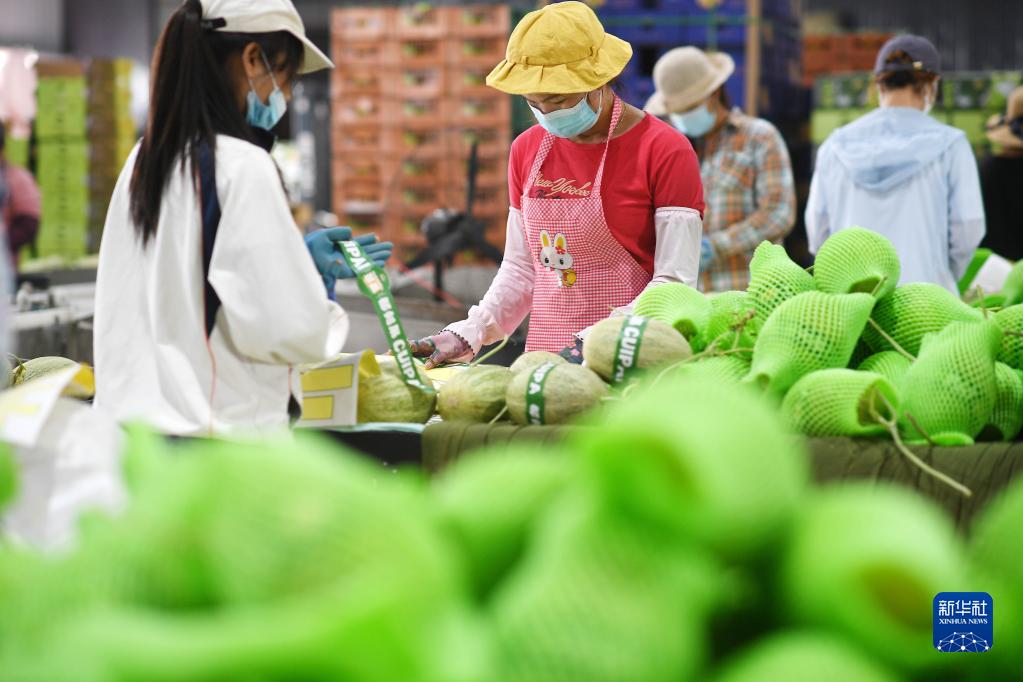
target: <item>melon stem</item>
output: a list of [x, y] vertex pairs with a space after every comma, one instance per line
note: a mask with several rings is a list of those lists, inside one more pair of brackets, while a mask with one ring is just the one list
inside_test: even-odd
[[503, 339], [497, 346], [486, 353], [469, 364], [469, 367], [474, 367], [493, 356], [504, 348], [508, 343], [510, 336], [506, 335]]
[[[871, 416], [881, 425], [886, 427], [890, 434], [896, 447], [911, 463], [930, 476], [947, 485], [966, 497], [972, 497], [972, 491], [968, 488], [954, 479], [932, 467], [921, 459], [906, 446], [902, 439], [895, 419], [887, 419], [878, 412], [876, 405], [872, 402], [870, 407]], [[878, 391], [877, 395], [891, 413], [895, 414], [895, 409], [884, 395]]]
[[877, 323], [872, 318], [868, 318], [868, 322], [882, 338], [890, 344], [899, 353], [912, 362], [916, 362], [916, 358], [906, 350]]

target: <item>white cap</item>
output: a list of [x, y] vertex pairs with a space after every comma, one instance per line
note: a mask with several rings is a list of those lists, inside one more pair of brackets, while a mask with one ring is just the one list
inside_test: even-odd
[[223, 25], [216, 26], [215, 30], [245, 33], [267, 33], [281, 31], [290, 33], [303, 43], [304, 49], [303, 67], [299, 70], [302, 74], [334, 68], [334, 64], [306, 35], [303, 22], [291, 0], [200, 0], [203, 10], [202, 19], [206, 21], [223, 20]]

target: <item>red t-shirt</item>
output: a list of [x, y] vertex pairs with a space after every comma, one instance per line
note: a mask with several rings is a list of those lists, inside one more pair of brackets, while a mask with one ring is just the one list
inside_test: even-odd
[[[655, 238], [654, 211], [662, 207], [689, 207], [703, 213], [705, 207], [698, 159], [688, 139], [669, 125], [648, 114], [644, 119], [610, 143], [602, 185], [602, 201], [606, 220], [613, 235], [644, 269], [653, 275]], [[582, 144], [558, 138], [543, 165], [537, 183], [528, 190], [531, 197], [577, 199], [589, 197], [605, 144]], [[538, 124], [520, 135], [511, 146], [509, 166], [509, 189], [511, 206], [520, 209], [523, 191], [545, 131]]]

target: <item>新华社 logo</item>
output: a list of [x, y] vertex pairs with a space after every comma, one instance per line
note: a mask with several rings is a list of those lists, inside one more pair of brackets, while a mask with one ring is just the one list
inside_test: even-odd
[[985, 592], [944, 592], [935, 596], [933, 604], [933, 642], [936, 649], [944, 653], [983, 653], [990, 650], [993, 645], [993, 601], [990, 594]]

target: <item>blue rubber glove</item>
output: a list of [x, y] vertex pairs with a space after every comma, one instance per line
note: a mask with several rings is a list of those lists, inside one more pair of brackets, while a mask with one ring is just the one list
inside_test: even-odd
[[701, 244], [700, 267], [701, 271], [707, 268], [713, 260], [714, 256], [712, 245], [708, 237], [704, 237]]
[[[341, 251], [339, 242], [350, 240], [352, 235], [351, 227], [336, 227], [316, 231], [306, 235], [305, 241], [315, 264], [323, 280], [329, 300], [335, 300], [335, 287], [337, 279], [354, 278], [354, 274], [348, 266]], [[362, 246], [368, 257], [379, 266], [383, 266], [391, 256], [394, 247], [390, 242], [378, 243], [375, 235], [364, 235], [353, 240]]]

